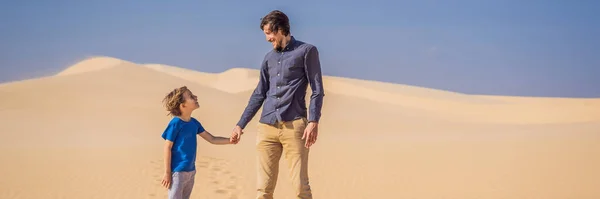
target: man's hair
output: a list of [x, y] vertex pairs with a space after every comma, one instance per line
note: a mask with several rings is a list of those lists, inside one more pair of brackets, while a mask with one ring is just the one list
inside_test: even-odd
[[177, 88], [170, 92], [163, 98], [162, 102], [163, 102], [165, 107], [169, 113], [168, 114], [168, 115], [177, 116], [181, 116], [181, 114], [180, 105], [185, 102], [184, 93], [188, 91], [189, 90], [186, 86], [182, 86], [182, 87]]
[[270, 23], [270, 27], [269, 31], [275, 33], [279, 30], [281, 30], [284, 36], [288, 36], [290, 32], [290, 29], [289, 20], [286, 14], [278, 10], [273, 10], [261, 19], [260, 27], [263, 31], [265, 26]]

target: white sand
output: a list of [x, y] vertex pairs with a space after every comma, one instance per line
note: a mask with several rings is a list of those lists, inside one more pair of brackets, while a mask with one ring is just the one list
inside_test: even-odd
[[[600, 99], [543, 98], [470, 95], [426, 88], [336, 77], [325, 77], [326, 95], [318, 142], [312, 148], [310, 159], [310, 176], [315, 198], [341, 199], [366, 198], [416, 198], [497, 199], [501, 198], [588, 199], [600, 198]], [[186, 85], [199, 96], [200, 107], [194, 115], [215, 135], [229, 136], [258, 80], [258, 70], [232, 69], [219, 74], [207, 73], [158, 64], [137, 64], [109, 57], [99, 57], [85, 60], [54, 76], [0, 84], [0, 162], [0, 198], [111, 198], [166, 198], [166, 190], [159, 185], [163, 170], [160, 135], [169, 119], [161, 104], [162, 97], [173, 88]], [[259, 113], [248, 126], [240, 144], [233, 146], [214, 146], [200, 140], [197, 178], [192, 198], [255, 198], [255, 127]], [[279, 181], [276, 191], [276, 198], [293, 198], [286, 162], [282, 161]]]

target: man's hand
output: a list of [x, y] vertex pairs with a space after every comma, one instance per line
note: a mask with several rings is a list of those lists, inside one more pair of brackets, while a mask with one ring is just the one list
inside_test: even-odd
[[241, 136], [243, 133], [242, 129], [240, 128], [242, 127], [236, 126], [235, 126], [232, 133], [230, 138], [230, 142], [236, 144], [241, 140]]
[[305, 147], [308, 148], [316, 142], [318, 134], [318, 123], [314, 122], [309, 122], [307, 126], [304, 131], [304, 133], [302, 139], [305, 139], [306, 137], [305, 143]]
[[165, 173], [164, 175], [161, 183], [165, 188], [169, 189], [171, 185], [171, 182], [172, 178], [171, 173]]

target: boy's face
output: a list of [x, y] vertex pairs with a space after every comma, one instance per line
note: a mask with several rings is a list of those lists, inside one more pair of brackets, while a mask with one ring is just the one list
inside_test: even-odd
[[182, 112], [190, 112], [198, 108], [199, 108], [199, 104], [197, 100], [197, 96], [194, 95], [190, 92], [192, 91], [189, 91], [185, 92], [183, 96], [184, 96], [185, 102], [181, 104], [180, 108], [182, 109]]

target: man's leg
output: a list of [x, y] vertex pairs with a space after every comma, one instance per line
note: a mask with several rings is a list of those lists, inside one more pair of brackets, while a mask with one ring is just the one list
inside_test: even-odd
[[302, 137], [307, 124], [307, 120], [304, 118], [288, 122], [283, 125], [283, 131], [280, 139], [283, 146], [284, 154], [289, 166], [290, 177], [292, 181], [298, 199], [312, 199], [311, 188], [309, 184], [308, 171], [308, 161], [309, 149], [305, 147], [305, 141]]
[[279, 136], [280, 130], [276, 127], [260, 123], [259, 122], [257, 136], [257, 160], [258, 164], [257, 177], [257, 199], [273, 199], [273, 194], [277, 181], [279, 169], [279, 163], [282, 151], [282, 146], [279, 140]]

